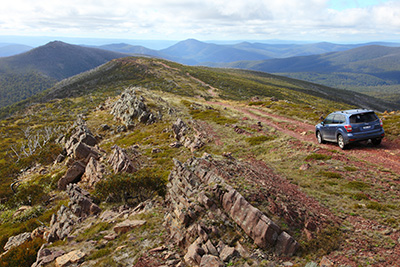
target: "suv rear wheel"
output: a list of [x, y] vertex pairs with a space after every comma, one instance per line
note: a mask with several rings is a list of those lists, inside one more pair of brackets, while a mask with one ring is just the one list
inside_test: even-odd
[[374, 139], [371, 140], [373, 145], [379, 145], [381, 143], [382, 139], [378, 138]]
[[344, 141], [344, 139], [342, 135], [340, 133], [337, 138], [337, 142], [338, 144], [341, 149], [345, 149], [346, 145]]

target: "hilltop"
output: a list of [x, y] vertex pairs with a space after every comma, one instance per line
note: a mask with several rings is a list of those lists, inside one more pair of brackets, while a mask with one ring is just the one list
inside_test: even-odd
[[[0, 121], [0, 174], [3, 178], [0, 187], [0, 247], [4, 252], [0, 257], [0, 264], [46, 266], [76, 264], [87, 266], [251, 266], [274, 266], [331, 264], [353, 266], [395, 264], [399, 261], [399, 199], [400, 145], [398, 123], [400, 116], [398, 112], [379, 114], [383, 120], [387, 136], [380, 146], [373, 147], [366, 143], [354, 145], [349, 151], [343, 151], [333, 144], [318, 144], [312, 130], [319, 118], [334, 110], [354, 108], [353, 99], [364, 96], [351, 92], [344, 96], [335, 89], [259, 72], [192, 67], [160, 59], [129, 57], [113, 60], [92, 70], [61, 81], [54, 87], [14, 107], [14, 115]], [[372, 98], [365, 97], [370, 105], [378, 103]]]

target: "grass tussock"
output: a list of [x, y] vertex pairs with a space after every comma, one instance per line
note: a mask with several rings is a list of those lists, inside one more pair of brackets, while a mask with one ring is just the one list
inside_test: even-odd
[[325, 160], [329, 160], [333, 157], [332, 156], [323, 154], [315, 153], [313, 153], [311, 154], [307, 156], [306, 156], [305, 160], [307, 161], [314, 160], [319, 160], [323, 161]]

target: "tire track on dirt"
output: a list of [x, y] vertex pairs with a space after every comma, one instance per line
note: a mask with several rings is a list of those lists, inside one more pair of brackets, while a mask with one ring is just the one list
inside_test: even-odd
[[[380, 146], [372, 147], [363, 143], [359, 144], [352, 144], [350, 148], [343, 151], [338, 148], [336, 144], [332, 143], [324, 144], [318, 144], [318, 143], [314, 134], [307, 134], [308, 130], [314, 132], [316, 126], [271, 113], [251, 107], [239, 106], [234, 106], [228, 103], [218, 102], [207, 102], [210, 104], [218, 105], [238, 111], [247, 116], [257, 120], [287, 135], [299, 140], [312, 143], [326, 149], [340, 151], [344, 152], [346, 154], [368, 162], [372, 164], [376, 164], [380, 166], [393, 171], [398, 174], [400, 173], [400, 145], [397, 143], [387, 139], [384, 139]], [[295, 128], [295, 130], [287, 128], [287, 123]]]

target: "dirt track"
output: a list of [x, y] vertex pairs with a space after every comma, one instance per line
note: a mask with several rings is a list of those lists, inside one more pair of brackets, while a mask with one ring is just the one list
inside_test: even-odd
[[[324, 144], [318, 144], [314, 134], [315, 126], [310, 124], [291, 119], [254, 108], [248, 107], [233, 106], [227, 103], [215, 102], [210, 102], [210, 104], [218, 105], [238, 111], [249, 117], [257, 120], [268, 126], [272, 127], [281, 132], [299, 140], [313, 143], [327, 149], [341, 151], [337, 144], [332, 143]], [[392, 171], [396, 173], [400, 173], [400, 144], [389, 140], [386, 137], [378, 147], [364, 142], [350, 145], [349, 149], [344, 150], [344, 153], [358, 158]]]

